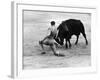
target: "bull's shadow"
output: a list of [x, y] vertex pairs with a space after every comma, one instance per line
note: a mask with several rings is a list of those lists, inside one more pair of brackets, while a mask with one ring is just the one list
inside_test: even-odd
[[56, 45], [57, 50], [58, 49], [64, 50], [68, 49], [66, 50], [71, 50], [75, 48], [75, 49], [79, 48], [81, 49], [85, 49], [89, 46], [85, 45], [83, 44], [85, 43], [81, 42], [76, 45], [75, 46], [74, 42], [72, 42], [71, 47], [67, 48], [66, 47], [66, 43], [65, 41], [63, 45], [58, 45], [60, 44]]

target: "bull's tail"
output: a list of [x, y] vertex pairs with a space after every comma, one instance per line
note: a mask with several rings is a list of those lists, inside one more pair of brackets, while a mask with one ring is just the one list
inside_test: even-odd
[[80, 20], [81, 28], [81, 32], [82, 34], [85, 39], [86, 43], [86, 45], [88, 45], [88, 41], [86, 35], [84, 26], [82, 22]]

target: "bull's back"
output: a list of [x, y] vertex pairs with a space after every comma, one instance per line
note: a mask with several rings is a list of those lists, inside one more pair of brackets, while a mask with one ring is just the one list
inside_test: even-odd
[[69, 33], [70, 31], [72, 35], [75, 34], [75, 35], [79, 35], [84, 29], [83, 23], [79, 20], [73, 19], [68, 19], [70, 20], [66, 20], [65, 22], [69, 30]]

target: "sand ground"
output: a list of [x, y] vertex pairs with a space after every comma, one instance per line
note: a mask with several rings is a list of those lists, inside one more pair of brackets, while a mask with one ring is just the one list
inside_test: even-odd
[[[25, 21], [24, 24], [24, 30], [23, 35], [24, 33], [23, 44], [24, 42], [23, 46], [24, 50], [23, 48], [23, 67], [24, 69], [28, 69], [45, 68], [55, 68], [60, 67], [58, 68], [63, 67], [84, 67], [91, 66], [91, 30], [90, 26], [89, 19], [84, 20], [84, 16], [82, 19], [84, 23], [86, 31], [87, 38], [89, 43], [86, 47], [85, 42], [85, 41], [82, 35], [80, 35], [78, 45], [74, 45], [76, 38], [74, 35], [71, 40], [72, 46], [72, 48], [70, 49], [66, 49], [65, 46], [63, 46], [56, 49], [61, 53], [65, 55], [65, 57], [60, 57], [54, 56], [54, 55], [51, 50], [48, 46], [45, 46], [46, 54], [43, 55], [41, 54], [42, 50], [38, 43], [39, 40], [43, 39], [46, 35], [46, 31], [47, 27], [46, 27], [48, 23], [46, 22], [41, 22], [37, 24], [35, 24], [36, 22]], [[25, 14], [24, 16], [26, 16]], [[30, 16], [32, 16], [31, 14]]]

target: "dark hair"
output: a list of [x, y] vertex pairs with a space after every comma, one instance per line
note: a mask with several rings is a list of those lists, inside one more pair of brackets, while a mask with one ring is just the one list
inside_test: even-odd
[[55, 21], [51, 21], [51, 25], [55, 25]]

